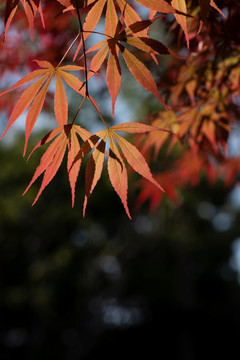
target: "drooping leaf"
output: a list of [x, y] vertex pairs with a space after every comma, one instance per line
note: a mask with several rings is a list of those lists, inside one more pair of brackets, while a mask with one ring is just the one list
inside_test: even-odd
[[76, 163], [72, 166], [74, 160], [76, 156], [80, 149], [80, 145], [75, 131], [71, 131], [71, 137], [70, 148], [68, 154], [68, 161], [67, 165], [71, 190], [72, 198], [72, 207], [74, 206], [75, 198], [75, 187], [77, 179], [80, 169], [81, 163], [80, 161]]
[[24, 1], [20, 0], [24, 3], [23, 4], [28, 21], [29, 25], [30, 32], [31, 38], [32, 41], [33, 39], [33, 33], [34, 17], [36, 13], [37, 9], [37, 7], [33, 0]]
[[6, 0], [5, 14], [5, 18], [4, 21], [6, 25], [6, 21], [7, 22], [9, 17], [14, 9], [18, 6], [19, 0]]
[[[28, 20], [31, 37], [32, 41], [33, 39], [33, 32], [34, 18], [38, 9], [40, 14], [43, 27], [45, 27], [43, 16], [41, 9], [41, 5], [40, 0], [20, 0], [20, 2], [24, 8], [25, 12], [26, 15]], [[8, 29], [11, 23], [16, 12], [17, 8], [19, 4], [19, 0], [6, 0], [6, 4], [4, 22], [5, 26], [4, 39], [5, 40], [7, 35]]]
[[72, 163], [69, 168], [69, 174], [76, 163], [79, 162], [81, 163], [82, 159], [92, 151], [92, 149], [96, 147], [96, 145], [100, 139], [100, 137], [96, 135], [92, 135], [90, 132], [90, 136], [85, 137], [86, 133], [81, 131], [83, 130], [82, 127], [80, 132], [79, 129], [75, 129], [75, 130], [80, 136], [84, 141], [84, 142], [75, 156]]
[[70, 136], [70, 147], [68, 155], [68, 162], [67, 164], [69, 180], [71, 189], [72, 197], [72, 207], [74, 206], [75, 198], [75, 187], [81, 164], [81, 159], [78, 161], [74, 162], [75, 159], [80, 150], [80, 144], [77, 137], [77, 133], [81, 138], [85, 142], [92, 134], [88, 131], [86, 129], [82, 128], [78, 125], [74, 125], [71, 127]]
[[85, 196], [83, 208], [83, 217], [85, 217], [85, 213], [88, 200], [101, 176], [105, 154], [106, 139], [106, 135], [95, 148], [93, 152], [88, 161], [86, 169], [85, 178]]
[[125, 48], [122, 50], [122, 53], [123, 57], [128, 67], [128, 68], [137, 81], [147, 90], [151, 92], [158, 98], [165, 108], [169, 110], [169, 109], [160, 95], [158, 91], [157, 86], [153, 77], [151, 73], [144, 64]]
[[107, 56], [109, 49], [107, 45], [105, 45], [102, 49], [97, 52], [92, 59], [91, 66], [90, 65], [90, 70], [93, 71], [89, 74], [89, 78], [95, 73], [99, 70]]
[[214, 1], [215, 0], [210, 0], [210, 5], [218, 11], [222, 16], [226, 18], [225, 14], [221, 11]]
[[118, 23], [118, 19], [114, 3], [112, 0], [107, 0], [107, 6], [105, 22], [105, 34], [110, 36], [113, 37], [114, 37], [116, 30], [117, 25]]
[[[176, 14], [174, 14], [177, 21], [181, 27], [185, 35], [185, 37], [187, 42], [187, 46], [189, 49], [189, 36], [187, 26], [187, 21], [186, 16], [178, 14], [174, 13]], [[185, 0], [172, 0], [171, 4], [172, 4], [173, 7], [183, 13], [187, 13], [187, 9], [186, 2]]]
[[129, 218], [131, 219], [131, 216], [128, 208], [127, 199], [128, 183], [127, 172], [126, 168], [115, 143], [113, 137], [111, 133], [109, 133], [109, 140], [110, 146], [108, 162], [108, 171], [110, 180], [113, 187], [116, 192], [120, 198], [123, 204], [125, 210]]
[[201, 13], [201, 18], [204, 19], [207, 17], [210, 7], [210, 6], [212, 7], [219, 12], [222, 16], [226, 18], [225, 14], [222, 12], [216, 4], [214, 0], [198, 0], [200, 5]]
[[66, 94], [63, 83], [60, 76], [59, 72], [55, 71], [56, 81], [56, 88], [54, 100], [54, 106], [55, 116], [59, 126], [63, 126], [63, 125], [67, 124], [68, 116], [68, 102]]
[[46, 95], [49, 85], [52, 79], [50, 76], [42, 88], [38, 93], [35, 98], [28, 112], [27, 119], [26, 117], [25, 132], [25, 142], [24, 151], [23, 155], [25, 156], [27, 146], [29, 137], [31, 133], [37, 119], [42, 109], [43, 105]]
[[47, 149], [41, 158], [40, 163], [35, 172], [31, 181], [23, 194], [24, 195], [38, 178], [42, 174], [44, 173], [43, 180], [37, 195], [33, 203], [33, 206], [35, 204], [44, 189], [50, 182], [56, 174], [62, 162], [67, 146], [69, 147], [68, 160], [67, 166], [68, 168], [69, 180], [71, 188], [72, 196], [72, 206], [74, 205], [75, 191], [75, 186], [78, 175], [80, 169], [81, 161], [75, 162], [74, 164], [74, 160], [80, 148], [79, 142], [77, 137], [77, 133], [81, 138], [84, 142], [87, 138], [91, 137], [91, 133], [78, 125], [74, 125], [68, 124], [69, 125], [60, 126], [47, 134], [35, 147], [30, 155], [39, 147], [48, 143], [52, 140], [52, 142]]
[[0, 92], [0, 96], [4, 95], [9, 92], [33, 80], [34, 80], [39, 77], [45, 74], [46, 74], [46, 70], [40, 69], [41, 70], [36, 70], [29, 74], [28, 74], [18, 81], [15, 85], [10, 88], [6, 90], [1, 93]]
[[[55, 175], [61, 163], [66, 148], [67, 142], [67, 138], [63, 127], [60, 133], [55, 140], [51, 143], [46, 151], [43, 155], [40, 162], [39, 166], [37, 167], [32, 179], [28, 186], [24, 192], [23, 195], [28, 191], [31, 186], [43, 172], [48, 171], [42, 182], [42, 184], [36, 198], [35, 199], [33, 204], [36, 202], [44, 188], [45, 188]], [[60, 161], [61, 158], [61, 162]]]
[[135, 171], [157, 186], [160, 190], [164, 191], [159, 183], [156, 182], [151, 173], [147, 163], [146, 162], [144, 158], [135, 146], [134, 146], [129, 142], [122, 137], [115, 133], [113, 135], [116, 139], [127, 161]]
[[4, 22], [5, 26], [4, 39], [6, 39], [8, 29], [11, 22], [14, 16], [18, 6], [19, 2], [19, 0], [7, 0], [6, 2], [5, 15]]
[[37, 94], [45, 80], [48, 78], [49, 74], [48, 73], [44, 75], [34, 83], [26, 90], [23, 93], [18, 101], [14, 110], [13, 111], [8, 123], [7, 127], [2, 135], [0, 140], [3, 138], [9, 129], [28, 107], [30, 105], [34, 98]]
[[81, 82], [79, 78], [78, 78], [72, 74], [65, 71], [61, 70], [61, 66], [58, 70], [59, 74], [72, 89], [79, 93], [83, 96], [85, 96], [85, 92], [83, 87], [83, 83]]
[[29, 155], [27, 161], [29, 160], [29, 159], [36, 150], [40, 147], [48, 143], [56, 137], [61, 131], [62, 133], [62, 128], [58, 127], [59, 128], [56, 128], [47, 133], [37, 144], [33, 149]]
[[131, 133], [131, 134], [144, 133], [154, 131], [161, 131], [168, 132], [169, 134], [169, 130], [167, 129], [160, 128], [156, 126], [153, 126], [141, 123], [135, 122], [127, 122], [129, 123], [124, 123], [115, 125], [111, 127], [112, 130], [117, 131]]
[[69, 65], [57, 67], [56, 69], [47, 61], [40, 61], [34, 60], [42, 69], [36, 70], [25, 76], [9, 89], [1, 93], [0, 96], [1, 96], [33, 80], [37, 79], [34, 83], [29, 86], [29, 88], [24, 91], [18, 101], [12, 113], [6, 129], [1, 138], [2, 139], [10, 128], [23, 113], [30, 106], [26, 122], [26, 139], [24, 153], [25, 155], [28, 140], [34, 125], [42, 109], [49, 85], [54, 75], [56, 76], [56, 88], [54, 100], [54, 108], [57, 122], [61, 126], [67, 124], [68, 110], [68, 106], [67, 99], [62, 79], [66, 81], [68, 85], [76, 91], [84, 96], [84, 90], [82, 87], [82, 82], [75, 76], [67, 72], [67, 70], [74, 71], [82, 70], [84, 68], [74, 65]]
[[106, 78], [109, 91], [112, 101], [112, 118], [114, 118], [114, 110], [115, 104], [121, 85], [121, 70], [117, 54], [117, 51], [116, 46], [113, 45], [110, 52], [107, 65], [107, 71]]
[[35, 199], [32, 205], [34, 205], [38, 199], [44, 189], [51, 181], [56, 174], [62, 162], [65, 152], [67, 144], [67, 137], [62, 135], [61, 140], [57, 145], [57, 148], [51, 162], [47, 167], [45, 171], [41, 186]]
[[[99, 131], [95, 134], [99, 137], [103, 139], [105, 143], [107, 137], [109, 140], [108, 167], [109, 178], [114, 189], [119, 196], [124, 206], [124, 207], [127, 214], [131, 219], [127, 203], [127, 171], [124, 162], [123, 157], [135, 171], [147, 179], [162, 191], [163, 190], [160, 184], [154, 179], [148, 166], [144, 158], [136, 147], [115, 132], [120, 131], [131, 133], [140, 133], [153, 131], [161, 129], [152, 126], [138, 123], [125, 123], [123, 124], [119, 124], [105, 130]], [[95, 158], [91, 158], [88, 170], [92, 178], [95, 171], [97, 171], [97, 163], [93, 161]], [[103, 150], [101, 155], [100, 172], [102, 167]], [[119, 148], [121, 149], [123, 156], [119, 153]], [[97, 175], [97, 180], [99, 179], [99, 175]]]

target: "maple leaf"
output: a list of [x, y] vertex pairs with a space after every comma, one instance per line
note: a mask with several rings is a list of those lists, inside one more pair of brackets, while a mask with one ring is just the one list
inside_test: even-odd
[[[41, 8], [41, 4], [40, 0], [20, 0], [23, 6], [28, 20], [31, 37], [32, 41], [33, 39], [33, 32], [34, 18], [36, 14], [37, 10], [38, 10], [40, 15], [43, 27], [45, 27], [44, 19], [43, 16]], [[4, 39], [5, 40], [7, 35], [8, 29], [12, 21], [17, 9], [19, 4], [19, 0], [7, 0], [6, 2], [5, 15], [4, 22], [5, 26]]]
[[[167, 54], [177, 56], [161, 42], [149, 37], [149, 27], [162, 16], [156, 16], [157, 12], [174, 15], [185, 35], [188, 48], [190, 35], [186, 17], [193, 17], [187, 13], [187, 0], [135, 0], [149, 10], [148, 20], [143, 20], [138, 13], [138, 7], [133, 1], [117, 0], [56, 0], [65, 8], [62, 13], [67, 12], [78, 18], [79, 32], [71, 44], [56, 69], [47, 61], [38, 62], [39, 68], [26, 76], [9, 89], [3, 92], [0, 96], [25, 84], [31, 83], [20, 97], [10, 117], [4, 136], [15, 121], [27, 110], [24, 155], [26, 150], [29, 137], [37, 119], [42, 110], [51, 80], [55, 79], [56, 86], [54, 94], [54, 110], [58, 127], [45, 136], [37, 145], [30, 155], [39, 147], [45, 144], [49, 145], [26, 191], [30, 188], [39, 176], [43, 175], [42, 183], [34, 203], [57, 172], [64, 158], [64, 154], [68, 151], [67, 167], [72, 196], [72, 207], [75, 200], [75, 188], [83, 157], [89, 155], [85, 175], [85, 195], [83, 209], [84, 217], [88, 201], [102, 174], [105, 156], [107, 156], [107, 165], [110, 182], [120, 198], [127, 214], [131, 218], [127, 203], [128, 177], [126, 164], [128, 164], [149, 183], [144, 196], [151, 190], [155, 205], [162, 197], [162, 191], [157, 193], [155, 187], [162, 189], [158, 182], [162, 183], [169, 196], [176, 201], [177, 195], [176, 189], [190, 182], [196, 185], [204, 168], [208, 178], [214, 180], [216, 174], [205, 155], [210, 153], [214, 158], [222, 160], [230, 127], [230, 117], [227, 110], [234, 111], [234, 107], [231, 108], [230, 97], [239, 94], [239, 59], [234, 55], [231, 60], [224, 56], [220, 63], [216, 56], [217, 48], [210, 37], [203, 34], [199, 35], [198, 44], [187, 65], [179, 72], [176, 65], [174, 72], [179, 74], [178, 79], [170, 89], [173, 107], [178, 99], [179, 104], [176, 115], [169, 111], [161, 111], [151, 126], [137, 123], [128, 123], [114, 126], [98, 132], [94, 135], [74, 124], [79, 111], [87, 98], [89, 99], [104, 122], [99, 109], [88, 93], [88, 81], [106, 61], [106, 80], [112, 103], [112, 117], [114, 117], [114, 108], [121, 86], [122, 71], [121, 58], [133, 76], [142, 86], [156, 96], [163, 105], [168, 108], [161, 96], [154, 78], [146, 65], [131, 52], [131, 47], [149, 54], [158, 65], [157, 55]], [[174, 131], [178, 136], [171, 137], [169, 149], [177, 140], [181, 144], [188, 142], [190, 150], [174, 166], [174, 170], [153, 176], [143, 156], [134, 145], [119, 135], [119, 131], [135, 134], [148, 133], [143, 149], [144, 156], [148, 155], [150, 146], [155, 146], [155, 156], [165, 141], [169, 140], [169, 135]], [[22, 7], [26, 15], [32, 38], [35, 17], [38, 11], [44, 24], [41, 8], [41, 0], [6, 0], [5, 15], [5, 36], [18, 8]], [[73, 118], [72, 124], [68, 124], [68, 103], [64, 82], [85, 97]], [[84, 68], [71, 65], [59, 66], [79, 39], [75, 57], [83, 44]], [[94, 30], [103, 14], [105, 18], [105, 33], [95, 32], [94, 36], [103, 35], [106, 40], [100, 41], [86, 52], [85, 41]], [[224, 16], [214, 0], [199, 0], [200, 7], [193, 9], [193, 13], [200, 10], [202, 20], [207, 18], [210, 9], [213, 8]], [[84, 84], [70, 72], [82, 70], [86, 71]], [[92, 51], [98, 52], [92, 58], [90, 71], [88, 71], [86, 54]], [[52, 1], [45, 8], [48, 17], [56, 2]], [[185, 91], [189, 95], [192, 107], [185, 106], [186, 98]], [[209, 23], [209, 33], [216, 39], [217, 25], [214, 33]], [[80, 14], [87, 14], [82, 28]], [[211, 58], [206, 65], [207, 52], [211, 52]], [[231, 181], [237, 170], [229, 175]], [[190, 31], [195, 31], [197, 27], [193, 24]], [[230, 4], [226, 8], [231, 15]], [[225, 29], [229, 34], [227, 21]], [[159, 133], [163, 126], [165, 133]], [[79, 135], [83, 142], [82, 146], [79, 140]], [[38, 26], [36, 30], [41, 38]]]
[[5, 28], [4, 39], [6, 39], [6, 35], [7, 35], [8, 28], [14, 16], [18, 6], [19, 2], [19, 0], [8, 0], [6, 1], [5, 16], [4, 20]]
[[127, 44], [154, 55], [170, 55], [182, 57], [173, 52], [159, 41], [146, 37], [141, 36], [137, 37], [137, 34], [142, 35], [143, 31], [159, 18], [159, 17], [147, 20], [138, 21], [133, 23], [128, 27], [123, 30], [120, 21], [118, 21], [115, 8], [110, 6], [107, 9], [107, 16], [112, 19], [111, 25], [105, 27], [109, 34], [105, 40], [101, 41], [90, 48], [87, 52], [98, 51], [92, 59], [90, 69], [92, 73], [89, 74], [89, 78], [100, 69], [108, 55], [106, 78], [109, 91], [112, 101], [112, 117], [114, 117], [114, 110], [115, 104], [121, 85], [121, 69], [119, 59], [119, 49], [129, 70], [137, 81], [147, 90], [149, 91], [157, 97], [166, 109], [170, 110], [159, 93], [156, 83], [151, 73], [145, 65], [124, 46]]
[[177, 118], [179, 124], [177, 134], [181, 138], [186, 138], [187, 135], [191, 139], [198, 144], [198, 150], [200, 150], [200, 144], [204, 144], [205, 139], [211, 144], [211, 146], [215, 153], [221, 153], [223, 148], [227, 145], [222, 141], [222, 134], [221, 130], [224, 130], [228, 136], [230, 128], [228, 124], [226, 125], [225, 121], [227, 118], [227, 114], [223, 111], [218, 111], [217, 107], [219, 102], [213, 100], [208, 102], [210, 103], [205, 103], [202, 101], [198, 103], [194, 107], [190, 108], [182, 109], [183, 111]]
[[158, 91], [157, 86], [153, 77], [151, 73], [143, 63], [128, 50], [125, 48], [120, 50], [122, 51], [121, 52], [128, 68], [137, 81], [147, 90], [149, 91], [158, 98], [165, 108], [169, 110], [168, 106], [165, 103]]
[[30, 183], [22, 195], [24, 195], [38, 178], [42, 174], [44, 173], [43, 180], [37, 195], [32, 205], [34, 205], [38, 199], [45, 187], [49, 184], [56, 174], [62, 162], [66, 150], [68, 145], [69, 150], [67, 167], [68, 167], [69, 180], [72, 194], [72, 206], [74, 205], [75, 193], [75, 184], [80, 170], [81, 160], [72, 165], [73, 160], [80, 149], [79, 140], [78, 142], [77, 133], [84, 142], [91, 136], [91, 133], [78, 125], [67, 124], [69, 125], [62, 125], [45, 135], [32, 151], [29, 157], [36, 151], [36, 149], [52, 141], [48, 148], [43, 155]]
[[[105, 130], [99, 131], [91, 138], [87, 139], [73, 162], [72, 166], [81, 161], [83, 156], [93, 148], [93, 152], [89, 159], [87, 164], [85, 180], [86, 180], [86, 193], [84, 201], [83, 216], [85, 216], [85, 212], [88, 200], [96, 185], [101, 176], [103, 167], [104, 155], [107, 155], [108, 159], [108, 172], [111, 184], [121, 200], [128, 216], [131, 220], [131, 216], [128, 208], [127, 199], [128, 182], [127, 179], [127, 173], [124, 158], [132, 168], [138, 173], [152, 183], [161, 190], [164, 191], [159, 183], [154, 179], [148, 166], [144, 158], [136, 147], [117, 133], [117, 132], [138, 133], [142, 133], [159, 130], [159, 128], [139, 123], [131, 122], [110, 127]], [[105, 150], [107, 139], [109, 142], [109, 151], [108, 154]], [[86, 145], [90, 145], [87, 152], [83, 150]]]
[[[174, 15], [177, 21], [181, 27], [185, 35], [185, 37], [187, 42], [187, 46], [189, 49], [189, 36], [187, 26], [187, 21], [186, 16], [175, 13]], [[186, 2], [185, 0], [172, 0], [171, 3], [174, 8], [184, 13], [187, 13], [187, 9]]]
[[54, 109], [57, 123], [61, 126], [67, 124], [68, 114], [68, 107], [67, 98], [62, 79], [73, 89], [84, 96], [84, 90], [82, 87], [82, 82], [75, 76], [67, 71], [76, 71], [83, 70], [82, 67], [74, 65], [67, 65], [54, 68], [48, 61], [39, 61], [35, 60], [35, 61], [41, 69], [36, 70], [22, 78], [13, 86], [0, 94], [1, 96], [33, 80], [37, 80], [32, 84], [23, 92], [16, 105], [12, 113], [7, 126], [0, 140], [4, 137], [8, 130], [23, 113], [30, 106], [26, 119], [25, 132], [25, 139], [24, 156], [26, 151], [28, 140], [37, 119], [42, 109], [49, 85], [54, 76], [56, 77], [56, 89], [54, 99]]
[[[116, 7], [121, 10], [122, 15], [121, 19], [127, 27], [133, 24], [133, 22], [137, 22], [142, 20], [138, 13], [134, 9], [129, 3], [124, 0], [98, 0], [93, 6], [90, 10], [87, 15], [84, 23], [83, 28], [84, 39], [86, 40], [90, 34], [94, 31], [100, 19], [104, 9], [104, 8], [107, 3], [107, 8], [105, 22], [105, 34], [113, 36], [113, 32], [115, 28], [117, 17], [116, 12]], [[156, 11], [164, 13], [174, 13], [179, 11], [175, 9], [164, 0], [135, 0], [140, 4]], [[76, 50], [75, 54], [74, 59], [75, 60], [82, 46], [82, 41], [80, 41], [79, 45]], [[141, 36], [147, 37], [147, 30], [141, 32]]]

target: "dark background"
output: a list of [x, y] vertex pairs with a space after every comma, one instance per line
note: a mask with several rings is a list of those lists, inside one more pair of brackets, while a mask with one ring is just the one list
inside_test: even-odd
[[81, 176], [78, 182], [75, 209], [71, 208], [70, 190], [64, 163], [60, 172], [44, 192], [35, 206], [30, 207], [40, 183], [33, 186], [26, 196], [20, 197], [32, 176], [38, 155], [26, 165], [22, 157], [23, 140], [21, 136], [13, 145], [1, 146], [0, 201], [0, 359], [96, 359], [100, 357], [106, 359], [139, 358], [200, 359], [210, 356], [214, 359], [221, 355], [230, 359], [238, 349], [240, 310], [240, 289], [235, 269], [237, 265], [232, 245], [239, 236], [239, 209], [230, 199], [230, 194], [219, 181], [214, 187], [209, 187], [203, 177], [197, 189], [188, 188], [181, 194], [182, 204], [177, 208], [165, 198], [156, 213], [151, 214], [147, 204], [137, 211], [133, 206], [138, 191], [130, 181], [130, 209], [134, 221], [128, 219], [117, 196], [112, 190], [107, 175], [101, 180], [89, 202], [86, 218], [82, 219], [82, 202], [84, 190], [84, 181]]

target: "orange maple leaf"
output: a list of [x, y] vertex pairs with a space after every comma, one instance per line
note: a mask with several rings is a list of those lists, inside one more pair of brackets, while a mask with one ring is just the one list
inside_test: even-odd
[[[93, 150], [92, 156], [89, 158], [86, 171], [86, 193], [84, 202], [83, 215], [84, 217], [88, 199], [101, 176], [103, 166], [104, 154], [108, 156], [108, 172], [111, 184], [121, 200], [129, 218], [131, 218], [127, 202], [127, 192], [128, 188], [127, 173], [124, 158], [134, 170], [152, 183], [161, 190], [164, 191], [159, 183], [154, 179], [148, 166], [144, 158], [136, 147], [117, 133], [118, 132], [137, 133], [142, 133], [159, 130], [159, 128], [139, 123], [131, 122], [116, 125], [101, 131], [97, 132], [92, 141], [91, 138], [87, 140]], [[109, 152], [105, 152], [105, 148], [107, 140], [109, 141]], [[82, 156], [77, 156], [81, 160]], [[84, 151], [80, 150], [80, 154]], [[122, 155], [120, 152], [121, 149]]]
[[82, 67], [74, 65], [59, 66], [55, 68], [47, 61], [39, 61], [35, 60], [41, 69], [36, 70], [20, 79], [15, 85], [0, 94], [1, 96], [33, 80], [37, 80], [32, 84], [23, 92], [16, 105], [12, 113], [7, 126], [0, 140], [4, 137], [8, 130], [23, 113], [30, 106], [26, 119], [24, 156], [26, 151], [28, 140], [37, 119], [42, 109], [49, 85], [54, 76], [56, 77], [56, 89], [54, 99], [54, 109], [57, 122], [60, 126], [67, 124], [68, 114], [68, 105], [67, 98], [62, 79], [72, 88], [85, 97], [84, 89], [82, 87], [82, 83], [78, 78], [67, 71], [78, 71], [83, 69]]
[[75, 193], [75, 186], [78, 175], [80, 169], [81, 161], [76, 162], [72, 164], [74, 159], [80, 148], [79, 142], [77, 137], [77, 133], [84, 142], [91, 136], [91, 133], [78, 125], [67, 124], [69, 125], [62, 125], [48, 133], [35, 147], [29, 156], [30, 157], [36, 149], [52, 141], [48, 148], [43, 155], [41, 159], [40, 163], [35, 172], [31, 181], [26, 189], [23, 194], [24, 195], [41, 174], [44, 173], [44, 175], [41, 186], [35, 199], [33, 205], [35, 204], [44, 189], [50, 182], [56, 174], [63, 160], [64, 155], [68, 145], [69, 152], [68, 155], [68, 169], [69, 179], [72, 195], [72, 206], [74, 205]]
[[[20, 3], [21, 2], [25, 12], [28, 20], [31, 37], [32, 41], [33, 39], [33, 32], [34, 18], [36, 14], [37, 10], [38, 10], [40, 15], [43, 27], [45, 27], [45, 25], [42, 11], [41, 6], [41, 1], [39, 0], [20, 0]], [[6, 39], [8, 29], [12, 21], [17, 9], [19, 4], [19, 0], [6, 0], [5, 17], [4, 22], [5, 26], [4, 39]]]

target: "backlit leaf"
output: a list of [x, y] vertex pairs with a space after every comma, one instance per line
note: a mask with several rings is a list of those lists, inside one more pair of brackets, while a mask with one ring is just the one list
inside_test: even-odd
[[85, 196], [83, 208], [83, 217], [85, 217], [85, 213], [88, 200], [101, 176], [102, 172], [105, 153], [106, 139], [106, 134], [105, 136], [96, 147], [93, 152], [88, 161], [86, 169], [85, 178]]
[[2, 139], [5, 135], [9, 129], [19, 117], [28, 107], [31, 103], [38, 92], [40, 88], [49, 75], [50, 74], [45, 74], [28, 88], [28, 89], [24, 91], [17, 103], [15, 108], [9, 120], [7, 127], [4, 132], [1, 138]]
[[[187, 23], [186, 16], [177, 14], [174, 14], [177, 21], [181, 27], [185, 35], [187, 43], [187, 47], [189, 48], [189, 36], [187, 28]], [[172, 2], [171, 3], [174, 8], [180, 11], [180, 12], [187, 13], [187, 9], [186, 2], [185, 0], [172, 0]]]
[[214, 1], [215, 0], [210, 0], [210, 5], [218, 11], [222, 16], [226, 18], [225, 14], [221, 11]]
[[[54, 108], [57, 121], [59, 125], [64, 125], [67, 123], [68, 113], [68, 105], [67, 98], [62, 79], [64, 79], [70, 87], [80, 94], [85, 95], [84, 90], [82, 87], [82, 82], [76, 77], [65, 70], [74, 71], [82, 70], [82, 67], [74, 65], [59, 66], [55, 69], [49, 61], [40, 61], [34, 60], [43, 69], [36, 70], [25, 76], [13, 86], [0, 94], [1, 96], [35, 79], [39, 78], [24, 91], [18, 101], [12, 113], [6, 129], [1, 138], [2, 139], [13, 124], [24, 112], [29, 106], [33, 102], [32, 106], [30, 108], [27, 116], [26, 129], [26, 139], [24, 153], [25, 154], [28, 139], [35, 123], [42, 109], [46, 94], [54, 74], [56, 77], [56, 88], [54, 100]], [[45, 85], [42, 84], [46, 81]]]
[[126, 63], [128, 67], [128, 68], [137, 81], [147, 90], [153, 93], [160, 101], [164, 106], [167, 109], [169, 109], [160, 95], [153, 77], [151, 73], [144, 64], [125, 48], [122, 52], [122, 54]]
[[59, 136], [59, 140], [60, 139], [57, 143], [54, 155], [53, 154], [52, 160], [48, 165], [45, 170], [45, 171], [41, 186], [35, 199], [32, 205], [34, 205], [38, 199], [44, 189], [50, 182], [56, 174], [62, 162], [65, 152], [67, 144], [67, 138], [65, 134], [61, 136]]
[[[47, 169], [52, 163], [54, 159], [56, 154], [60, 151], [62, 154], [63, 143], [66, 148], [67, 141], [65, 133], [63, 128], [62, 128], [59, 136], [51, 143], [46, 151], [41, 158], [39, 166], [37, 167], [32, 179], [28, 186], [24, 192], [23, 195], [28, 191], [31, 186], [43, 172], [45, 172]], [[35, 198], [34, 204], [37, 200]], [[40, 194], [41, 193], [38, 193], [38, 198]], [[40, 190], [43, 190], [42, 186]]]
[[[74, 206], [75, 194], [75, 187], [80, 168], [82, 160], [81, 156], [76, 162], [75, 160], [80, 152], [81, 147], [77, 137], [77, 133], [81, 138], [84, 142], [85, 141], [93, 135], [90, 132], [78, 125], [73, 125], [71, 129], [71, 138], [70, 147], [68, 155], [68, 165], [67, 163], [68, 171], [68, 175], [71, 188], [72, 196], [72, 207]], [[84, 153], [83, 151], [82, 154]]]
[[83, 96], [85, 95], [85, 91], [83, 87], [81, 86], [83, 85], [81, 81], [74, 75], [61, 70], [61, 68], [58, 69], [60, 75], [72, 89], [79, 93]]
[[157, 186], [160, 190], [164, 191], [159, 183], [156, 182], [151, 173], [149, 167], [144, 158], [135, 146], [134, 146], [129, 142], [122, 137], [115, 133], [113, 133], [113, 135], [116, 139], [127, 161], [135, 171]]
[[56, 128], [47, 133], [37, 144], [31, 152], [28, 157], [28, 160], [36, 150], [38, 148], [46, 144], [52, 140], [61, 132], [62, 132], [62, 128], [58, 127], [59, 128]]
[[46, 70], [42, 69], [38, 70], [36, 70], [28, 74], [18, 81], [15, 85], [10, 88], [6, 90], [1, 93], [0, 92], [0, 96], [1, 96], [23, 85], [45, 74], [46, 74]]
[[176, 11], [174, 8], [165, 1], [163, 0], [137, 0], [135, 1], [146, 7], [150, 9], [155, 10], [159, 12], [168, 13], [175, 13]]
[[8, 28], [13, 18], [18, 6], [19, 2], [19, 0], [6, 0], [5, 16], [4, 20], [5, 28], [4, 39], [6, 39]]
[[153, 126], [141, 123], [133, 122], [127, 122], [129, 123], [124, 123], [116, 125], [111, 127], [111, 130], [125, 132], [134, 134], [135, 133], [144, 133], [152, 131], [158, 131], [160, 130], [169, 132], [167, 131], [169, 130], [161, 129], [157, 126]]
[[114, 141], [113, 137], [111, 133], [109, 133], [109, 140], [110, 146], [108, 162], [108, 171], [110, 180], [113, 187], [116, 192], [119, 196], [122, 202], [126, 212], [129, 218], [131, 219], [131, 216], [128, 207], [127, 200], [128, 182], [127, 175], [127, 171], [123, 161], [122, 160], [120, 154]]
[[80, 149], [80, 145], [78, 140], [76, 131], [75, 130], [76, 126], [73, 126], [71, 130], [71, 135], [70, 148], [68, 154], [68, 158], [67, 167], [69, 176], [69, 180], [71, 189], [72, 199], [72, 207], [74, 206], [75, 198], [75, 187], [81, 164], [81, 161], [77, 162], [72, 166], [74, 160]]
[[112, 37], [114, 37], [118, 21], [118, 19], [114, 3], [112, 0], [107, 0], [107, 8], [105, 22], [105, 34], [109, 35]]
[[96, 53], [92, 59], [91, 65], [90, 68], [92, 72], [92, 73], [89, 74], [89, 78], [96, 72], [99, 70], [107, 56], [109, 49], [107, 45], [100, 50]]
[[111, 97], [112, 101], [112, 118], [114, 118], [114, 112], [115, 102], [119, 92], [121, 85], [121, 71], [119, 61], [116, 52], [116, 48], [114, 47], [110, 53], [109, 55], [107, 67], [107, 72], [106, 77], [107, 83]]
[[52, 79], [51, 75], [44, 85], [35, 98], [28, 112], [27, 119], [26, 117], [25, 132], [25, 141], [24, 154], [23, 154], [25, 157], [25, 154], [28, 142], [29, 137], [31, 132], [40, 113], [42, 109], [43, 105], [46, 95], [49, 85]]
[[55, 71], [56, 81], [56, 87], [54, 101], [54, 108], [56, 119], [60, 127], [66, 124], [67, 124], [68, 116], [68, 103], [66, 94], [63, 83], [60, 76], [59, 72]]

